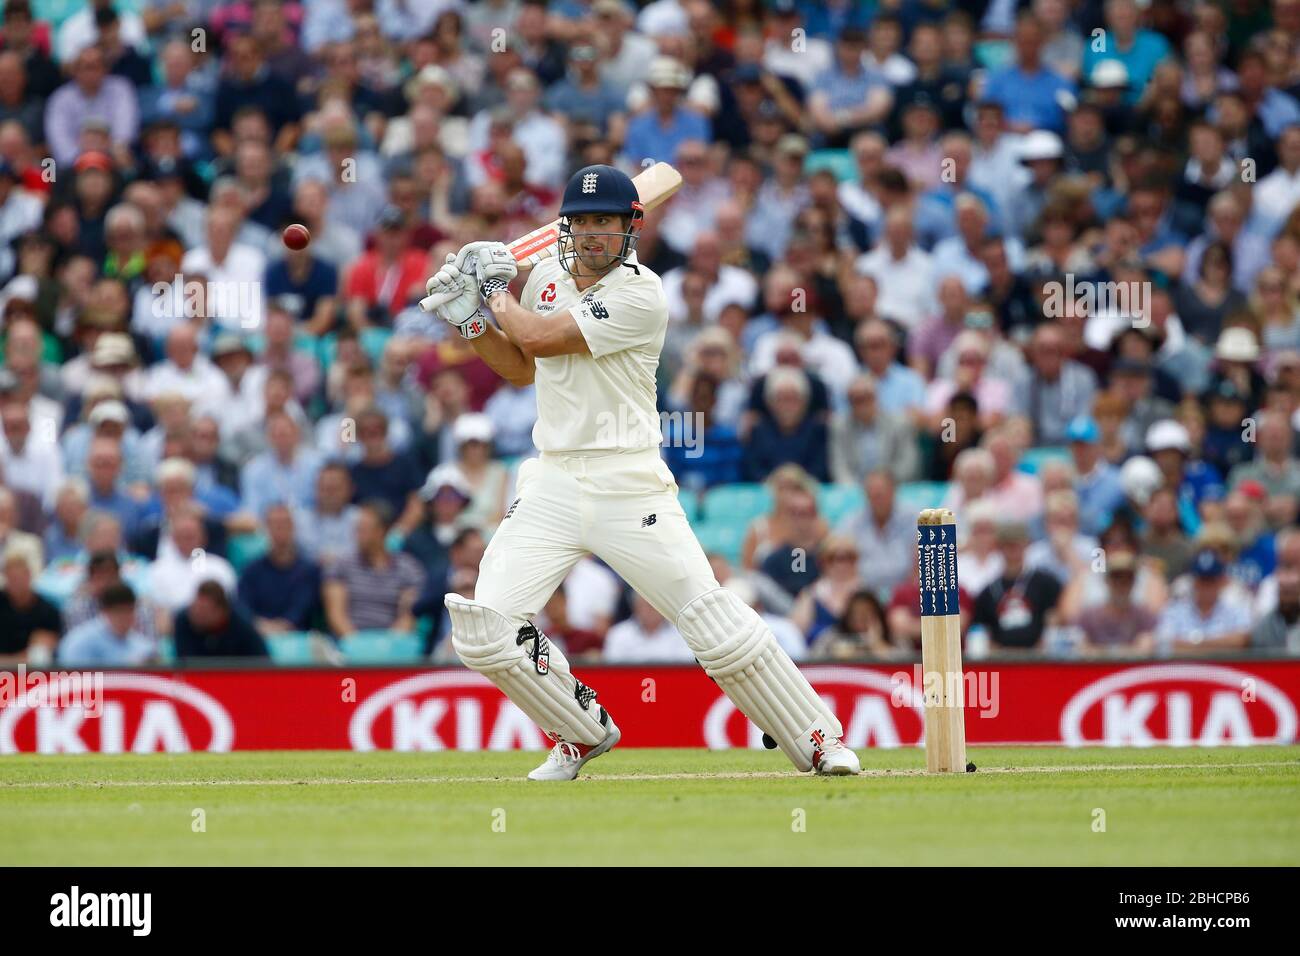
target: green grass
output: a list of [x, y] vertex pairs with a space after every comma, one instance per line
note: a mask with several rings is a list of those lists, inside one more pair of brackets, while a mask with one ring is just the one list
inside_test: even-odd
[[[775, 752], [619, 749], [589, 765], [590, 772], [572, 784], [538, 784], [521, 779], [540, 759], [536, 753], [423, 754], [319, 752], [158, 755], [0, 757], [0, 865], [203, 864], [948, 864], [1213, 865], [1300, 864], [1300, 747], [1104, 750], [971, 748], [978, 773], [928, 777], [920, 750], [862, 751], [869, 773], [852, 779], [796, 775]], [[206, 832], [193, 832], [194, 810], [203, 810]], [[1094, 832], [1097, 809], [1105, 811], [1105, 832]]]

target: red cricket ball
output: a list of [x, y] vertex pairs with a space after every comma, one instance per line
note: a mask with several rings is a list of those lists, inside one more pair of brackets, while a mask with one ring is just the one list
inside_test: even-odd
[[311, 239], [310, 232], [304, 225], [294, 223], [283, 229], [282, 240], [285, 246], [292, 250], [298, 251], [306, 248]]

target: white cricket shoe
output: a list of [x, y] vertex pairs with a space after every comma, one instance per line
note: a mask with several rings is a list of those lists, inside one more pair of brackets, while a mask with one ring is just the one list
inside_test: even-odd
[[837, 738], [827, 738], [820, 748], [812, 754], [815, 773], [826, 775], [857, 775], [861, 770], [861, 765], [856, 753]]
[[552, 749], [543, 763], [527, 775], [530, 780], [573, 780], [588, 761], [605, 753], [614, 747], [621, 738], [621, 732], [606, 711], [609, 732], [603, 741], [594, 745], [586, 745], [560, 741]]

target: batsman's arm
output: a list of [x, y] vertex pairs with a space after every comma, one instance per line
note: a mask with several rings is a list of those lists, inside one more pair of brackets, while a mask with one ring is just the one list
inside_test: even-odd
[[508, 290], [493, 294], [487, 303], [510, 341], [527, 356], [532, 357], [551, 357], [570, 354], [590, 354], [590, 347], [569, 310], [552, 315], [541, 315], [524, 308]]
[[498, 374], [515, 387], [524, 387], [534, 382], [535, 368], [532, 356], [526, 353], [502, 331], [490, 323], [484, 323], [487, 329], [483, 334], [469, 341], [476, 353]]

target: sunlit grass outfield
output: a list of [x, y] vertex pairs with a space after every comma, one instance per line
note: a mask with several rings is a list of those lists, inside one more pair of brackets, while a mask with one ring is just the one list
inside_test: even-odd
[[328, 752], [0, 757], [0, 865], [238, 864], [319, 865], [390, 864], [1054, 864], [1065, 865], [1300, 864], [1300, 746], [1208, 749], [1109, 749], [971, 748], [977, 773], [928, 777], [921, 750], [862, 751], [869, 775], [831, 779], [795, 774], [775, 752], [619, 749], [589, 765], [590, 772], [571, 784], [537, 784], [522, 778], [541, 758], [537, 753], [453, 753], [421, 754]]

